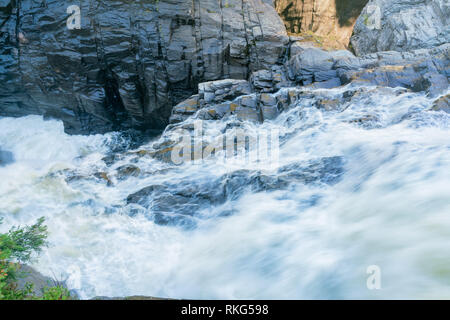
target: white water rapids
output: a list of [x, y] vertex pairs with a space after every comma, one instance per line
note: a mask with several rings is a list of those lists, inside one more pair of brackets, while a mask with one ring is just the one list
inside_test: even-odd
[[[116, 143], [125, 143], [118, 133], [90, 136], [71, 136], [64, 134], [62, 122], [36, 116], [0, 119], [0, 148], [13, 153], [15, 161], [0, 168], [0, 216], [4, 218], [0, 231], [5, 231], [14, 225], [32, 224], [43, 215], [50, 231], [49, 246], [33, 264], [43, 274], [63, 279], [83, 297], [142, 295], [177, 298], [246, 299], [269, 299], [450, 298], [450, 113], [429, 111], [434, 101], [419, 93], [409, 93], [399, 89], [379, 89], [369, 88], [339, 112], [321, 110], [311, 105], [311, 99], [304, 99], [274, 120], [259, 124], [245, 123], [246, 128], [255, 132], [277, 128], [283, 131], [279, 166], [326, 157], [340, 157], [344, 160], [342, 177], [334, 184], [307, 184], [294, 181], [286, 188], [256, 192], [246, 191], [220, 205], [204, 205], [196, 216], [197, 224], [195, 228], [155, 225], [150, 212], [126, 204], [127, 196], [151, 184], [160, 183], [183, 184], [192, 181], [205, 184], [230, 170], [226, 165], [189, 163], [177, 168], [146, 156], [135, 164], [148, 174], [114, 181], [112, 186], [95, 179], [86, 179], [69, 183], [64, 173], [71, 169], [88, 177], [97, 172], [113, 173], [116, 167], [130, 162], [128, 157], [109, 167], [102, 160]], [[381, 273], [381, 290], [368, 290], [366, 283], [368, 266], [379, 266]], [[227, 120], [208, 122], [209, 133], [224, 125]], [[337, 96], [349, 88], [319, 91], [324, 95]], [[351, 120], [366, 118], [358, 123]]]

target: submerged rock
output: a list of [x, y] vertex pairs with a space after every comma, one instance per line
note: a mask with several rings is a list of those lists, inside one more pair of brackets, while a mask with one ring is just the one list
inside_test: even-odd
[[450, 114], [450, 95], [446, 95], [436, 100], [433, 105], [431, 109], [433, 111], [443, 111]]
[[124, 180], [130, 177], [138, 177], [141, 173], [141, 169], [138, 167], [134, 165], [125, 165], [118, 168], [117, 167], [117, 171], [116, 178], [120, 180]]
[[196, 219], [202, 218], [200, 213], [203, 209], [221, 205], [230, 200], [236, 200], [248, 192], [267, 192], [285, 189], [294, 184], [334, 184], [338, 182], [344, 172], [343, 166], [344, 162], [342, 157], [331, 157], [295, 163], [279, 168], [276, 172], [266, 173], [256, 170], [238, 170], [224, 175], [212, 181], [197, 180], [175, 184], [157, 184], [149, 186], [129, 195], [126, 200], [128, 205], [139, 205], [147, 209], [149, 215], [157, 224], [166, 225], [175, 225], [190, 228], [196, 225]]
[[10, 151], [5, 151], [1, 149], [0, 150], [0, 167], [3, 166], [5, 166], [13, 162], [14, 162], [14, 157], [13, 153], [9, 152]]

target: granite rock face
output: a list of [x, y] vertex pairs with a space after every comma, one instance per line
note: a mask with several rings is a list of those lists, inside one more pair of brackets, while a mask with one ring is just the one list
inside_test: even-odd
[[173, 106], [195, 93], [199, 83], [227, 78], [247, 79], [252, 71], [269, 68], [283, 57], [288, 38], [282, 21], [275, 11], [271, 0], [230, 0], [226, 1], [204, 0], [185, 1], [181, 0], [137, 1], [115, 0], [104, 2], [90, 0], [81, 2], [81, 29], [69, 30], [66, 24], [68, 17], [67, 8], [74, 3], [67, 0], [0, 0], [0, 116], [20, 116], [30, 114], [38, 114], [63, 120], [68, 133], [93, 133], [128, 128], [161, 129], [166, 126]]
[[305, 47], [303, 51], [290, 59], [286, 66], [287, 71], [290, 79], [301, 85], [307, 85], [317, 88], [331, 88], [350, 83], [364, 85], [372, 85], [390, 87], [403, 87], [415, 91], [426, 91], [431, 97], [441, 95], [448, 87], [448, 79], [450, 75], [450, 44], [446, 44], [430, 49], [420, 49], [407, 52], [386, 51], [357, 57], [351, 53], [343, 50], [330, 52], [315, 48]]
[[436, 97], [442, 94], [448, 89], [450, 73], [450, 44], [445, 44], [431, 49], [420, 49], [407, 52], [386, 51], [357, 57], [347, 50], [327, 51], [307, 45], [297, 45], [295, 54], [282, 65], [278, 65], [271, 68], [257, 71], [250, 76], [250, 81], [230, 79], [214, 81], [199, 84], [198, 95], [194, 95], [174, 107], [170, 119], [171, 124], [181, 123], [191, 117], [204, 120], [216, 120], [235, 115], [237, 119], [258, 122], [274, 119], [292, 100], [293, 96], [288, 91], [279, 89], [297, 87], [308, 87], [320, 89], [328, 89], [350, 84], [366, 86], [401, 87], [415, 92], [424, 91], [431, 97]]
[[446, 0], [416, 0], [412, 1], [396, 0], [371, 0], [364, 9], [357, 21], [354, 30], [354, 34], [351, 39], [351, 43], [357, 55], [360, 55], [382, 51], [406, 51], [423, 48], [431, 48], [446, 43], [450, 42], [450, 3]]
[[435, 101], [431, 110], [434, 111], [443, 111], [450, 114], [450, 95], [447, 95], [440, 98]]
[[274, 3], [277, 11], [285, 23], [287, 31], [292, 34], [312, 32], [316, 35], [325, 37], [326, 44], [336, 48], [344, 48], [348, 46], [355, 22], [368, 0], [275, 0]]

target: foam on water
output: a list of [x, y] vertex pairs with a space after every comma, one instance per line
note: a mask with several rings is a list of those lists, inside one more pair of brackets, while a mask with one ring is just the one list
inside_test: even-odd
[[[85, 137], [65, 135], [61, 122], [44, 120], [36, 116], [0, 119], [0, 147], [14, 154], [15, 162], [0, 168], [0, 216], [5, 218], [0, 230], [5, 231], [12, 225], [33, 223], [40, 216], [46, 216], [50, 234], [50, 245], [34, 265], [44, 274], [69, 279], [69, 284], [84, 298], [96, 296], [148, 295], [178, 298], [415, 298], [450, 298], [450, 254], [448, 248], [450, 237], [450, 115], [443, 112], [429, 112], [433, 101], [422, 95], [391, 89], [369, 89], [339, 112], [316, 109], [306, 98], [276, 119], [262, 124], [245, 124], [245, 129], [253, 132], [276, 129], [283, 133], [279, 167], [300, 161], [339, 156], [345, 160], [344, 174], [339, 182], [333, 185], [292, 183], [288, 188], [265, 192], [243, 192], [240, 197], [215, 206], [205, 206], [198, 214], [198, 225], [194, 229], [156, 225], [144, 209], [132, 214], [125, 200], [127, 196], [151, 184], [164, 183], [208, 182], [231, 170], [226, 163], [190, 163], [176, 167], [148, 158], [141, 159], [135, 164], [153, 174], [114, 182], [112, 187], [93, 179], [70, 184], [61, 172], [75, 170], [88, 176], [94, 172], [109, 171], [131, 160], [126, 157], [110, 168], [101, 160], [121, 138], [118, 133]], [[382, 290], [367, 290], [367, 266], [379, 265], [382, 276]], [[228, 120], [205, 123], [207, 133], [214, 136]], [[349, 88], [311, 91], [336, 96]], [[357, 123], [352, 120], [367, 116], [372, 115], [374, 120]], [[228, 210], [234, 213], [226, 216], [219, 214]]]

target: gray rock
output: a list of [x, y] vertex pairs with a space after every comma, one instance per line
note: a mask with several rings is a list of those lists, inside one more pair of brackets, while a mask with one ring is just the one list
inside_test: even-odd
[[289, 39], [282, 21], [276, 12], [270, 0], [228, 0], [227, 5], [215, 0], [186, 1], [182, 0], [136, 1], [114, 0], [103, 2], [89, 0], [78, 3], [81, 7], [81, 30], [68, 30], [66, 9], [74, 3], [68, 0], [33, 0], [23, 1], [1, 0], [0, 8], [0, 116], [20, 116], [30, 114], [38, 114], [63, 120], [67, 133], [91, 133], [130, 128], [161, 129], [167, 125], [173, 106], [196, 93], [198, 83], [226, 78], [247, 79], [251, 72], [263, 69], [269, 69], [283, 57]]
[[324, 50], [316, 48], [306, 47], [298, 54], [291, 59], [288, 64], [289, 78], [293, 81], [299, 82], [304, 85], [309, 84], [316, 81], [316, 76], [321, 73], [329, 72], [332, 68], [334, 64], [333, 58], [331, 54]]
[[450, 69], [450, 44], [444, 44], [435, 48], [414, 50], [407, 52], [388, 51], [369, 54], [360, 57], [356, 57], [348, 51], [344, 50], [330, 52], [317, 48], [312, 48], [308, 46], [302, 47], [298, 54], [289, 60], [286, 65], [290, 79], [301, 85], [308, 85], [314, 88], [334, 88], [351, 82], [367, 85], [373, 85], [391, 87], [402, 87], [417, 91], [427, 91], [429, 95], [433, 97], [442, 94], [448, 87], [448, 80]]
[[11, 152], [0, 149], [0, 167], [3, 166], [5, 166], [13, 162], [14, 162], [14, 156]]
[[[446, 43], [450, 42], [450, 8], [448, 0], [416, 0], [412, 1], [398, 0], [371, 0], [366, 6], [357, 21], [354, 29], [354, 33], [351, 39], [351, 44], [357, 55], [362, 55], [382, 51], [409, 51], [414, 49], [427, 48], [431, 48]], [[376, 16], [381, 19], [377, 21]]]
[[450, 114], [450, 95], [447, 95], [440, 98], [435, 101], [431, 110], [434, 111], [443, 111]]
[[260, 70], [252, 73], [250, 80], [253, 89], [258, 92], [267, 92], [272, 93], [278, 90], [283, 87], [286, 87], [294, 85], [288, 80], [284, 67], [279, 65], [275, 65], [269, 70]]
[[[44, 289], [59, 286], [61, 286], [69, 290], [66, 285], [64, 281], [58, 281], [54, 279], [45, 276], [31, 267], [26, 265], [19, 265], [18, 273], [17, 282], [18, 289], [24, 289], [27, 284], [33, 284], [33, 294], [39, 297], [43, 295]], [[70, 292], [71, 298], [76, 299], [78, 298], [75, 292]]]
[[172, 110], [172, 114], [169, 120], [170, 124], [181, 122], [185, 120], [190, 116], [194, 114], [198, 111], [199, 107], [199, 96], [197, 95], [193, 95], [188, 99], [182, 102], [175, 106]]
[[120, 180], [124, 180], [130, 177], [138, 177], [141, 173], [141, 172], [140, 168], [134, 165], [124, 165], [118, 168], [117, 167], [117, 171], [116, 178]]
[[191, 228], [202, 218], [200, 211], [206, 206], [218, 206], [231, 199], [238, 199], [248, 190], [255, 192], [268, 192], [286, 188], [292, 184], [334, 184], [339, 181], [344, 172], [344, 159], [340, 157], [329, 157], [293, 163], [282, 167], [273, 175], [268, 175], [256, 170], [239, 170], [220, 176], [216, 179], [207, 181], [202, 179], [163, 185], [151, 185], [128, 196], [126, 200], [129, 205], [138, 205], [148, 209], [149, 214], [157, 224], [166, 225], [176, 225]]
[[202, 83], [199, 84], [199, 99], [202, 101], [199, 103], [218, 103], [234, 99], [240, 96], [248, 94], [252, 92], [249, 82], [245, 80], [226, 79], [224, 80], [220, 80]]

